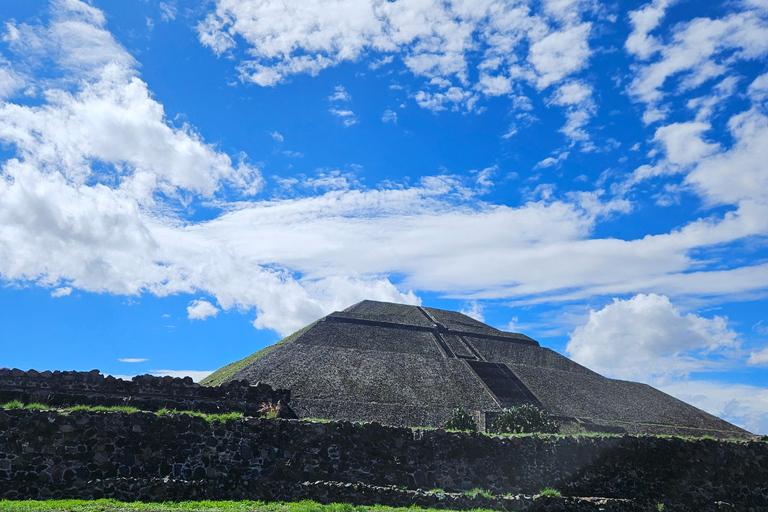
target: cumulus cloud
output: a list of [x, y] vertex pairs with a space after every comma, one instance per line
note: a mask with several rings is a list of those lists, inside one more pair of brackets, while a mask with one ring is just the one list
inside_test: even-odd
[[615, 299], [601, 310], [590, 312], [587, 323], [575, 329], [571, 335], [566, 350], [573, 359], [603, 374], [619, 378], [649, 382], [671, 377], [677, 378], [685, 376], [694, 371], [699, 371], [718, 366], [720, 357], [738, 348], [736, 333], [727, 327], [727, 319], [719, 316], [707, 318], [692, 313], [682, 314], [666, 296], [654, 294], [639, 294], [627, 300]]
[[736, 424], [755, 434], [768, 435], [768, 389], [751, 385], [727, 383], [710, 380], [684, 380], [658, 386], [664, 391], [684, 401]]
[[768, 365], [768, 348], [752, 352], [751, 352], [749, 357], [747, 363], [751, 365]]
[[[546, 2], [542, 5], [494, 0], [472, 3], [455, 1], [426, 3], [415, 0], [378, 1], [334, 0], [297, 3], [283, 0], [267, 3], [250, 0], [217, 0], [215, 9], [197, 27], [200, 41], [219, 55], [242, 48], [246, 51], [238, 64], [241, 80], [272, 87], [294, 74], [316, 74], [329, 67], [369, 57], [371, 70], [390, 63], [396, 55], [410, 72], [426, 81], [421, 98], [416, 98], [419, 105], [436, 111], [450, 102], [471, 110], [473, 103], [466, 96], [477, 97], [474, 89], [487, 96], [512, 94], [514, 82], [522, 81], [543, 89], [585, 68], [592, 53], [589, 43], [592, 25], [580, 19], [586, 8], [584, 2], [570, 1]], [[470, 80], [472, 64], [482, 72], [474, 84]]]
[[[560, 130], [566, 137], [572, 145], [578, 142], [586, 143], [590, 138], [584, 127], [595, 114], [597, 109], [592, 97], [592, 87], [582, 81], [570, 81], [560, 86], [555, 92], [550, 100], [550, 104], [566, 107], [566, 123]], [[586, 148], [592, 148], [588, 144]]]
[[208, 301], [200, 299], [191, 301], [189, 306], [187, 307], [188, 319], [193, 320], [204, 320], [210, 317], [216, 317], [220, 310]]
[[[737, 294], [768, 289], [768, 264], [721, 268], [722, 259], [697, 256], [697, 250], [763, 233], [768, 227], [758, 156], [766, 130], [759, 110], [736, 118], [729, 126], [739, 142], [732, 148], [716, 148], [705, 166], [690, 167], [690, 186], [739, 201], [738, 211], [693, 222], [672, 232], [630, 240], [591, 238], [600, 219], [630, 211], [628, 200], [599, 191], [558, 194], [553, 187], [518, 207], [479, 201], [494, 185], [495, 166], [465, 175], [430, 175], [413, 182], [363, 185], [352, 175], [324, 169], [315, 176], [283, 179], [287, 189], [300, 190], [310, 195], [228, 203], [224, 213], [206, 221], [184, 221], [178, 211], [186, 202], [219, 197], [223, 189], [241, 199], [261, 186], [259, 170], [216, 149], [190, 126], [173, 127], [145, 83], [137, 77], [135, 61], [103, 27], [103, 14], [85, 3], [57, 4], [56, 16], [46, 25], [9, 25], [6, 30], [10, 47], [31, 64], [54, 61], [64, 78], [47, 82], [48, 94], [23, 102], [0, 105], [0, 137], [12, 152], [0, 170], [0, 276], [5, 281], [128, 295], [185, 293], [209, 296], [222, 311], [238, 308], [255, 315], [254, 326], [288, 333], [330, 312], [366, 298], [418, 304], [416, 289], [471, 300], [502, 298], [528, 303], [654, 291], [672, 296]], [[553, 96], [565, 108], [583, 103], [589, 95], [582, 83], [570, 81]], [[512, 19], [529, 23], [530, 14], [505, 5], [498, 8]], [[730, 183], [718, 184], [726, 170], [738, 164], [745, 171]], [[455, 101], [416, 94], [416, 98], [450, 109]], [[469, 16], [485, 16], [485, 7], [472, 4]], [[331, 102], [337, 110], [349, 110], [347, 99]], [[542, 39], [553, 31], [544, 23], [535, 37]], [[459, 87], [457, 98], [482, 94]], [[557, 23], [577, 23], [558, 10]], [[444, 96], [452, 94], [450, 86], [434, 85]], [[531, 68], [533, 84], [539, 75]]]
[[62, 287], [54, 289], [51, 293], [51, 297], [56, 298], [62, 297], [70, 295], [72, 291], [72, 287]]

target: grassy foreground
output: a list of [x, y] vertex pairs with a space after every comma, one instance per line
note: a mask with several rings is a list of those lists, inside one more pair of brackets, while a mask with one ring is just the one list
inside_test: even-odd
[[[93, 501], [79, 500], [23, 501], [0, 500], [0, 511], [5, 512], [446, 512], [445, 510], [425, 509], [414, 507], [404, 508], [380, 506], [356, 506], [349, 504], [331, 504], [325, 505], [310, 501], [291, 503], [269, 503], [250, 501], [209, 501], [166, 503], [121, 502], [113, 500], [97, 500]], [[472, 512], [486, 512], [483, 508]]]

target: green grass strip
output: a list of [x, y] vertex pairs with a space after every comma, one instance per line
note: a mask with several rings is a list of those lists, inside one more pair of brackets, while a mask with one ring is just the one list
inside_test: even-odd
[[[21, 409], [47, 411], [74, 412], [84, 411], [91, 412], [119, 412], [129, 414], [145, 412], [151, 415], [152, 411], [142, 411], [138, 408], [127, 406], [100, 406], [78, 405], [59, 408], [45, 404], [33, 403], [26, 405], [19, 401], [13, 401], [0, 405], [0, 409]], [[178, 414], [185, 414], [202, 418], [209, 423], [216, 419], [223, 423], [234, 420], [239, 420], [244, 418], [243, 414], [239, 412], [235, 412], [215, 414], [216, 413], [209, 414], [196, 411], [186, 411], [170, 410], [164, 408], [154, 413], [159, 416]]]
[[[426, 509], [413, 506], [408, 508], [399, 507], [373, 506], [357, 506], [349, 504], [331, 504], [325, 505], [312, 501], [304, 501], [292, 503], [275, 502], [269, 503], [254, 501], [213, 501], [150, 503], [132, 502], [123, 502], [103, 499], [94, 501], [78, 500], [21, 501], [0, 500], [0, 509], [4, 512], [419, 512], [438, 512], [437, 509]], [[485, 509], [477, 509], [472, 512], [491, 512]]]

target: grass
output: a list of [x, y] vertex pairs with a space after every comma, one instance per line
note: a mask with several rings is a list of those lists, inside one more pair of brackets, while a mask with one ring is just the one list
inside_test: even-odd
[[558, 498], [562, 498], [563, 497], [560, 491], [557, 490], [553, 488], [545, 488], [539, 492], [540, 495], [545, 496]]
[[[437, 512], [437, 509], [389, 507], [379, 505], [371, 506], [356, 506], [349, 504], [331, 504], [325, 505], [310, 501], [287, 503], [278, 502], [272, 503], [249, 501], [210, 501], [167, 503], [120, 502], [113, 500], [98, 500], [94, 501], [76, 500], [28, 501], [14, 501], [0, 500], [0, 509], [4, 512]], [[472, 512], [490, 512], [483, 509], [477, 509]]]
[[488, 491], [482, 489], [478, 487], [464, 493], [466, 496], [473, 498], [477, 496], [482, 496], [482, 497], [491, 499], [494, 498], [494, 495]]
[[427, 492], [438, 494], [444, 494], [447, 492], [443, 489], [439, 488], [433, 488], [435, 489], [431, 489]]
[[[126, 406], [100, 406], [78, 405], [61, 408], [39, 403], [32, 403], [25, 406], [20, 400], [14, 400], [0, 405], [0, 409], [21, 409], [42, 410], [79, 411], [114, 412], [131, 413], [142, 412], [138, 408]], [[540, 433], [505, 433], [501, 434], [480, 432], [479, 434], [484, 435], [508, 437], [529, 437], [533, 435], [544, 437], [560, 438], [569, 436], [588, 437], [619, 437], [631, 435], [627, 434], [592, 432], [583, 432], [548, 434]], [[243, 414], [238, 412], [219, 414], [208, 414], [195, 411], [188, 411], [170, 410], [164, 408], [154, 413], [160, 416], [168, 414], [187, 414], [203, 418], [209, 423], [216, 419], [223, 423], [244, 418]], [[710, 435], [696, 436], [661, 434], [654, 434], [653, 437], [664, 438], [676, 438], [690, 440], [713, 440], [721, 442], [742, 442], [746, 439], [736, 438], [717, 438]], [[301, 420], [326, 423], [339, 423], [335, 420], [309, 417]], [[436, 430], [436, 428], [424, 427], [410, 427], [422, 430]], [[302, 333], [298, 331], [281, 342], [286, 341], [293, 336], [297, 336]], [[463, 431], [447, 430], [448, 432], [467, 433]], [[267, 418], [271, 416], [269, 411], [264, 411]], [[768, 443], [768, 439], [762, 442]]]
[[[142, 411], [138, 408], [126, 406], [100, 406], [78, 405], [61, 408], [39, 403], [32, 403], [25, 406], [22, 402], [17, 400], [0, 405], [0, 408], [9, 409], [50, 410], [69, 412], [87, 411], [90, 412], [118, 412], [130, 414]], [[239, 412], [235, 412], [216, 414], [208, 414], [196, 411], [185, 411], [171, 410], [164, 408], [154, 413], [159, 416], [177, 414], [187, 414], [193, 416], [202, 418], [210, 424], [213, 420], [219, 420], [222, 424], [230, 421], [243, 419], [244, 415]]]
[[[142, 412], [138, 408], [127, 406], [96, 406], [80, 405], [76, 405], [65, 408], [71, 412], [81, 411], [102, 412], [120, 412], [130, 414], [138, 412]], [[52, 409], [50, 406], [46, 409]]]
[[260, 358], [266, 355], [278, 346], [282, 344], [289, 343], [293, 341], [313, 326], [317, 322], [313, 322], [305, 327], [293, 333], [274, 344], [264, 348], [240, 360], [229, 364], [217, 370], [200, 381], [201, 385], [216, 386], [222, 384], [232, 377], [236, 372], [249, 365]]

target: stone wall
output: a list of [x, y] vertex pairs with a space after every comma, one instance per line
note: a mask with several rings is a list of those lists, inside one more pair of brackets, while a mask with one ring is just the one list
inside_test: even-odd
[[[454, 507], [463, 507], [464, 491], [479, 487], [499, 496], [532, 495], [545, 488], [556, 488], [567, 496], [599, 496], [614, 499], [608, 510], [644, 510], [664, 502], [666, 510], [768, 510], [768, 444], [763, 440], [724, 442], [714, 440], [625, 436], [607, 437], [502, 437], [382, 426], [378, 424], [324, 423], [251, 417], [222, 423], [184, 414], [68, 412], [0, 409], [0, 498], [29, 499], [112, 497], [123, 499], [285, 499], [306, 498], [361, 503], [417, 504], [417, 496], [440, 505], [438, 494], [423, 492], [437, 487], [448, 492]], [[510, 497], [494, 501], [496, 508], [524, 509]], [[482, 505], [474, 500], [469, 509]]]
[[194, 383], [190, 377], [178, 378], [143, 375], [134, 377], [132, 381], [126, 381], [101, 374], [97, 369], [90, 372], [58, 371], [39, 371], [2, 368], [0, 372], [0, 405], [17, 399], [26, 404], [37, 402], [58, 407], [77, 405], [106, 406], [130, 406], [146, 411], [157, 411], [163, 408], [211, 413], [240, 412], [250, 415], [257, 415], [263, 403], [283, 404], [282, 417], [293, 417], [288, 405], [290, 399], [290, 390], [274, 389], [263, 382], [252, 386], [246, 381], [232, 381], [216, 387], [202, 386]]

